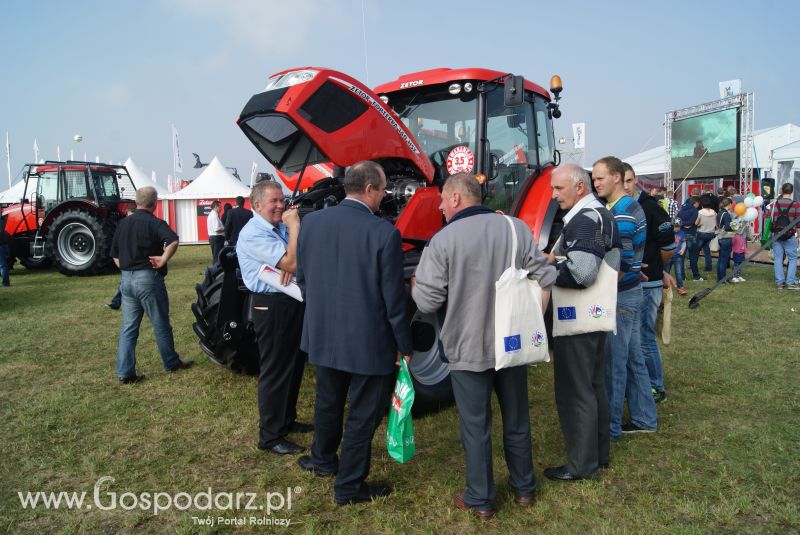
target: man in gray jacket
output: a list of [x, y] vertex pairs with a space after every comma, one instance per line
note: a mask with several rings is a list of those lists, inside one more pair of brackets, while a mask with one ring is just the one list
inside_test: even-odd
[[[412, 294], [420, 311], [431, 314], [446, 305], [447, 310], [440, 335], [449, 367], [460, 423], [461, 440], [465, 451], [467, 489], [454, 495], [454, 506], [485, 519], [492, 518], [496, 494], [492, 469], [491, 426], [491, 392], [496, 391], [503, 418], [504, 449], [509, 472], [509, 486], [515, 491], [515, 502], [522, 506], [531, 505], [538, 482], [533, 471], [526, 366], [513, 367], [495, 371], [494, 342], [494, 319], [495, 283], [507, 268], [513, 240], [506, 219], [481, 204], [481, 187], [474, 175], [460, 173], [450, 177], [443, 187], [440, 207], [448, 223], [431, 241], [423, 253], [416, 271]], [[555, 268], [547, 264], [547, 258], [537, 248], [530, 230], [523, 221], [513, 219], [518, 243], [516, 264], [529, 272], [529, 277], [538, 281], [543, 290], [543, 307], [547, 306], [549, 290], [555, 279]]]

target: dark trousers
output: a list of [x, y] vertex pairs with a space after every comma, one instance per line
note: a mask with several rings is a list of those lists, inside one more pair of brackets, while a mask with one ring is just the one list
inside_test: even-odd
[[258, 447], [262, 449], [269, 448], [288, 434], [290, 425], [296, 418], [296, 406], [305, 363], [305, 353], [299, 349], [304, 309], [304, 304], [282, 293], [269, 293], [267, 294], [254, 294], [252, 298], [254, 328], [257, 338], [260, 366], [257, 390], [260, 422]]
[[608, 463], [610, 443], [608, 397], [607, 399], [605, 354], [606, 332], [595, 332], [554, 338], [554, 383], [556, 403], [568, 458], [567, 470], [571, 473], [583, 477], [594, 477], [598, 475], [599, 464]]
[[487, 509], [494, 503], [496, 496], [492, 462], [492, 422], [491, 399], [492, 390], [497, 395], [502, 417], [504, 454], [509, 473], [509, 485], [518, 495], [531, 496], [539, 484], [533, 470], [527, 383], [528, 366], [519, 366], [496, 371], [492, 369], [483, 372], [451, 371], [451, 378], [460, 424], [461, 441], [465, 452], [467, 489], [464, 494], [464, 504], [477, 509]]
[[[359, 375], [317, 365], [316, 370], [317, 381], [314, 424], [315, 431], [311, 449], [311, 460], [322, 469], [338, 471], [334, 486], [335, 499], [346, 500], [355, 496], [362, 487], [369, 473], [372, 441], [374, 434], [389, 406], [389, 399], [395, 375]], [[349, 389], [349, 411], [343, 433], [344, 411]], [[341, 455], [336, 456], [341, 442]]]
[[219, 254], [224, 246], [225, 240], [224, 236], [220, 235], [209, 236], [209, 244], [211, 249], [212, 255], [212, 265], [218, 263], [219, 259]]
[[721, 238], [719, 241], [719, 248], [717, 268], [717, 281], [721, 281], [726, 277], [728, 265], [730, 261], [732, 252], [732, 238]]

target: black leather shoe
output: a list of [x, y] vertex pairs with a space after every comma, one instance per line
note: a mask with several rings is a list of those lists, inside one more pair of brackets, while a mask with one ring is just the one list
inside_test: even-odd
[[290, 441], [284, 439], [280, 439], [271, 446], [262, 449], [278, 455], [290, 455], [300, 453], [306, 450], [303, 447]]
[[183, 369], [187, 369], [193, 366], [194, 362], [193, 360], [181, 361], [179, 359], [179, 363], [176, 366], [166, 371], [171, 372], [175, 372]]
[[336, 470], [330, 470], [322, 468], [315, 464], [312, 460], [310, 456], [306, 455], [302, 456], [298, 459], [298, 465], [305, 470], [312, 472], [315, 475], [319, 477], [333, 476], [336, 475]]
[[361, 489], [355, 496], [348, 498], [342, 498], [336, 497], [335, 501], [337, 505], [344, 505], [367, 502], [372, 501], [374, 498], [388, 496], [392, 490], [390, 486], [382, 484], [369, 485], [363, 484]]
[[146, 376], [142, 375], [138, 375], [134, 374], [133, 376], [125, 377], [119, 377], [120, 384], [132, 384], [140, 382], [144, 380]]
[[306, 433], [313, 432], [314, 426], [311, 424], [295, 421], [290, 424], [289, 428], [289, 432], [296, 433]]
[[108, 309], [117, 310], [121, 308], [121, 305], [114, 302], [111, 302], [105, 305]]
[[557, 467], [550, 467], [544, 470], [544, 474], [548, 479], [556, 481], [577, 481], [585, 479], [592, 479], [578, 476], [569, 472], [566, 468], [566, 466], [559, 466]]

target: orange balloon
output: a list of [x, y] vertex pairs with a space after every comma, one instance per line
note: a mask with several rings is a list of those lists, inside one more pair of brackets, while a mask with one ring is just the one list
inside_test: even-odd
[[734, 212], [737, 216], [741, 217], [745, 215], [747, 209], [746, 205], [742, 202], [736, 204], [734, 208]]

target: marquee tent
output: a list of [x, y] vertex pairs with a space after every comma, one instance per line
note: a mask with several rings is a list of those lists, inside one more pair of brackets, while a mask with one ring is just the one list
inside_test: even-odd
[[236, 196], [248, 197], [251, 190], [230, 173], [215, 156], [202, 173], [185, 188], [164, 196], [169, 205], [167, 220], [179, 236], [181, 243], [206, 243], [208, 239], [206, 221], [212, 201], [218, 200], [224, 204], [228, 202], [234, 204]]
[[136, 165], [130, 156], [123, 164], [126, 168], [136, 188], [147, 186], [151, 186], [155, 188], [158, 194], [159, 200], [155, 213], [156, 216], [169, 222], [168, 215], [168, 201], [164, 198], [169, 193], [167, 189], [154, 181]]
[[[0, 205], [19, 203], [25, 191], [25, 180], [20, 180], [13, 185], [8, 189], [0, 193]], [[35, 192], [36, 186], [36, 179], [32, 177], [30, 186], [28, 189], [28, 195], [30, 198], [31, 192]]]
[[[772, 167], [772, 175], [776, 180], [776, 192], [784, 183], [788, 182], [793, 184], [795, 192], [800, 191], [800, 140], [799, 140], [773, 150], [771, 155]], [[797, 192], [794, 199], [798, 199]]]

